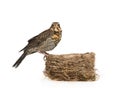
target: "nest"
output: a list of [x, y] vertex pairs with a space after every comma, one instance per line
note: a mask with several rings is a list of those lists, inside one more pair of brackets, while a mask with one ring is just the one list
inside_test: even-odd
[[45, 70], [44, 72], [46, 76], [53, 80], [66, 81], [95, 81], [96, 79], [96, 75], [94, 67], [95, 65], [94, 66], [95, 62], [95, 54], [93, 53], [86, 53], [84, 54], [67, 54], [57, 55], [53, 55], [51, 54], [46, 57], [46, 65]]

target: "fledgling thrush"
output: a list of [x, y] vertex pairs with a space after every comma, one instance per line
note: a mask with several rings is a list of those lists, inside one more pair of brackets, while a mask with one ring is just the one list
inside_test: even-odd
[[23, 51], [23, 53], [20, 57], [15, 63], [13, 66], [13, 67], [17, 68], [26, 56], [34, 53], [39, 52], [46, 55], [49, 54], [45, 51], [49, 51], [55, 48], [61, 39], [62, 33], [62, 31], [59, 23], [57, 22], [53, 22], [50, 28], [46, 30], [34, 37], [28, 40], [28, 44], [21, 50], [19, 51]]

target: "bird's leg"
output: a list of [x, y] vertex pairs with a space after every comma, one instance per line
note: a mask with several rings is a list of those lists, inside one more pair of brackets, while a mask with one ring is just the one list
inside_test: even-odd
[[45, 55], [49, 55], [49, 53], [45, 52], [46, 51], [42, 52], [40, 51], [38, 52]]
[[43, 60], [46, 61], [45, 57], [46, 58], [49, 54], [50, 53], [44, 52], [44, 55]]
[[46, 52], [45, 52], [44, 53], [46, 56], [50, 54]]
[[48, 57], [49, 53], [45, 52], [38, 52], [44, 54], [43, 60], [46, 61], [46, 59], [45, 59], [47, 55]]

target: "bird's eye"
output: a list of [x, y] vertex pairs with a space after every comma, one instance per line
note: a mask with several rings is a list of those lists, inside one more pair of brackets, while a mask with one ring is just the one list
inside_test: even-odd
[[58, 26], [59, 27], [60, 27], [59, 23]]
[[52, 28], [54, 25], [55, 24], [52, 24]]

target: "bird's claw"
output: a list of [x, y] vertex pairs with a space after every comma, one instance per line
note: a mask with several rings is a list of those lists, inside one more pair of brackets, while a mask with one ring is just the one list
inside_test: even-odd
[[46, 61], [46, 58], [49, 54], [45, 52], [44, 55], [43, 60]]

